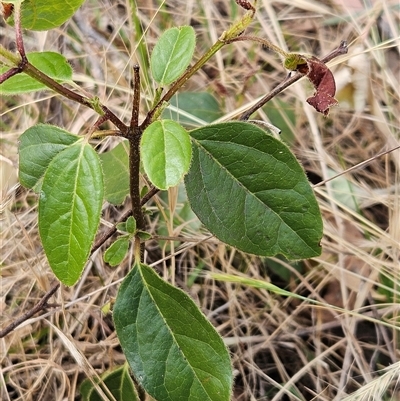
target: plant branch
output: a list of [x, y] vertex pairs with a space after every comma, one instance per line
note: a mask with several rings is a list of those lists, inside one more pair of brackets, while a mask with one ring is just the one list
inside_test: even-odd
[[16, 3], [14, 7], [14, 20], [16, 36], [16, 46], [18, 51], [21, 56], [21, 58], [26, 60], [25, 48], [24, 47], [22, 31], [21, 20], [21, 3], [20, 1], [16, 2]]
[[290, 54], [285, 51], [268, 40], [263, 38], [254, 36], [244, 35], [245, 36], [241, 36], [234, 38], [230, 39], [227, 43], [230, 43], [242, 41], [250, 41], [257, 42], [278, 54], [284, 58], [285, 58]]
[[2, 74], [0, 76], [0, 85], [8, 79], [15, 75], [19, 74], [21, 72], [19, 68], [15, 67], [16, 68], [10, 68], [12, 69], [8, 70]]
[[69, 99], [81, 104], [92, 109], [98, 113], [105, 115], [106, 119], [111, 121], [122, 133], [126, 132], [127, 128], [125, 124], [113, 113], [105, 106], [100, 104], [97, 98], [90, 99], [79, 94], [65, 87], [39, 70], [29, 62], [27, 58], [23, 41], [21, 22], [21, 3], [16, 1], [14, 11], [16, 44], [19, 56], [14, 54], [6, 49], [2, 45], [0, 48], [0, 54], [17, 67], [12, 68], [0, 77], [0, 83], [1, 83], [18, 73], [22, 73], [22, 72], [45, 85], [50, 89]]
[[154, 107], [147, 115], [145, 119], [141, 125], [142, 131], [149, 125], [150, 125], [153, 119], [160, 107], [171, 99], [174, 94], [206, 63], [209, 59], [225, 45], [224, 41], [219, 38], [210, 49], [191, 67], [176, 81], [172, 85], [168, 91], [165, 94], [157, 103]]
[[140, 128], [143, 130], [149, 125], [150, 125], [153, 119], [157, 114], [158, 110], [167, 102], [168, 102], [177, 91], [214, 55], [225, 45], [231, 43], [236, 37], [240, 36], [251, 22], [255, 13], [255, 8], [251, 6], [248, 12], [238, 21], [231, 26], [228, 30], [223, 33], [220, 37], [202, 57], [179, 78], [174, 82], [170, 88], [147, 115]]
[[141, 200], [141, 204], [142, 206], [147, 203], [150, 199], [160, 191], [157, 187], [152, 187], [143, 197]]
[[53, 294], [57, 291], [60, 286], [60, 283], [57, 283], [45, 294], [39, 303], [30, 310], [25, 313], [18, 318], [2, 330], [0, 332], [0, 338], [4, 337], [25, 321], [30, 318], [35, 314], [49, 307], [54, 307], [54, 304], [48, 304], [48, 301]]
[[121, 132], [125, 132], [127, 128], [125, 124], [112, 112], [105, 106], [100, 104], [96, 98], [92, 99], [81, 95], [67, 88], [45, 74], [28, 62], [24, 65], [21, 72], [23, 72], [38, 81], [46, 85], [50, 89], [58, 93], [67, 98], [83, 105], [90, 108], [99, 113], [101, 109], [101, 112], [106, 116], [106, 120], [110, 120]]
[[140, 69], [139, 65], [135, 64], [133, 68], [134, 70], [134, 89], [133, 93], [132, 110], [130, 129], [134, 129], [138, 127], [139, 123], [139, 119], [140, 97]]
[[[287, 78], [249, 109], [238, 118], [242, 121], [247, 121], [253, 113], [265, 105], [269, 101], [281, 92], [304, 76], [303, 73], [298, 72], [292, 76]], [[327, 55], [320, 60], [324, 63], [326, 63], [335, 58], [348, 52], [347, 41], [342, 41], [339, 46]]]
[[129, 154], [129, 163], [130, 185], [130, 193], [132, 208], [132, 215], [135, 219], [139, 230], [145, 230], [145, 221], [143, 212], [141, 204], [140, 193], [140, 138], [141, 132], [138, 128], [131, 139], [130, 137], [129, 140], [130, 147]]
[[130, 193], [132, 208], [132, 214], [136, 221], [137, 227], [140, 231], [145, 229], [145, 221], [143, 211], [141, 206], [140, 191], [140, 141], [142, 130], [138, 124], [140, 100], [140, 70], [138, 65], [134, 65], [134, 91], [132, 105], [132, 112], [130, 125], [126, 135], [129, 141], [129, 165], [130, 187]]

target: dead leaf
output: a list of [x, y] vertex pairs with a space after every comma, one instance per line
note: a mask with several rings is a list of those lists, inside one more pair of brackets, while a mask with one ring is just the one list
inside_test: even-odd
[[329, 112], [329, 108], [338, 104], [338, 102], [334, 97], [336, 90], [336, 86], [334, 76], [324, 62], [313, 56], [309, 56], [292, 53], [288, 53], [283, 64], [286, 69], [299, 72], [307, 76], [314, 86], [316, 90], [313, 96], [308, 98], [307, 102], [319, 112], [327, 116]]
[[307, 99], [307, 102], [317, 110], [327, 116], [329, 112], [329, 108], [338, 104], [338, 101], [334, 97], [336, 90], [336, 86], [333, 74], [324, 63], [315, 57], [307, 58], [308, 71], [307, 76], [314, 86], [316, 90], [315, 94]]

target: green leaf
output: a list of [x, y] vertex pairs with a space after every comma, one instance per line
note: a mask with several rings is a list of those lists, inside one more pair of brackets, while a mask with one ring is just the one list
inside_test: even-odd
[[39, 199], [39, 232], [45, 252], [51, 268], [59, 280], [67, 285], [74, 285], [79, 278], [86, 262], [99, 224], [104, 192], [100, 161], [97, 154], [91, 146], [82, 142], [78, 142], [58, 153], [50, 163], [45, 173]]
[[317, 201], [302, 168], [294, 156], [284, 144], [252, 124], [237, 122], [232, 122], [202, 128], [192, 131], [193, 158], [190, 170], [185, 179], [186, 190], [193, 210], [206, 227], [220, 240], [245, 252], [263, 256], [281, 254], [290, 259], [308, 258], [321, 254], [320, 242], [322, 235], [322, 222]]
[[[108, 388], [109, 391], [117, 401], [138, 401], [139, 399], [137, 392], [128, 370], [128, 365], [126, 365], [104, 373], [101, 377], [103, 383], [102, 390], [104, 385]], [[103, 399], [98, 392], [90, 379], [86, 379], [80, 386], [80, 391], [83, 401], [103, 401]], [[96, 384], [100, 383], [97, 378], [92, 379]]]
[[[58, 53], [54, 52], [33, 52], [26, 55], [30, 63], [44, 73], [58, 82], [64, 82], [72, 80], [72, 68], [65, 57]], [[29, 76], [24, 73], [20, 73], [11, 77], [0, 85], [0, 95], [12, 95], [48, 89], [48, 87], [40, 82]], [[3, 73], [10, 68], [3, 65], [0, 69], [0, 73]]]
[[151, 55], [151, 67], [154, 80], [161, 85], [168, 85], [177, 79], [186, 69], [189, 65], [192, 58], [195, 46], [195, 33], [193, 28], [189, 26], [171, 28], [164, 32], [157, 42]]
[[182, 126], [171, 120], [154, 121], [143, 133], [141, 140], [141, 151], [143, 166], [146, 173], [153, 184], [157, 187], [164, 190], [178, 184], [189, 169], [191, 158], [191, 146], [189, 134]]
[[26, 130], [20, 137], [19, 144], [19, 178], [22, 185], [28, 188], [32, 188], [36, 191], [40, 190], [41, 180], [49, 164], [56, 155], [80, 139], [79, 137], [68, 132], [56, 126], [44, 124], [38, 124]]
[[136, 234], [141, 240], [142, 241], [146, 241], [152, 238], [152, 234], [148, 232], [140, 230], [137, 230]]
[[228, 352], [220, 336], [187, 294], [165, 282], [149, 266], [137, 264], [122, 283], [114, 306], [113, 315], [117, 334], [126, 357], [137, 380], [149, 394], [157, 400], [170, 401], [230, 401], [232, 381], [232, 370]]
[[130, 215], [126, 221], [126, 229], [129, 234], [134, 234], [136, 231], [136, 221], [134, 217]]
[[191, 128], [205, 125], [206, 123], [210, 123], [217, 119], [223, 115], [219, 104], [213, 95], [207, 92], [183, 92], [175, 95], [171, 98], [169, 106], [163, 111], [163, 118], [171, 119], [178, 122], [186, 127], [191, 127]]
[[118, 265], [122, 262], [126, 255], [128, 251], [129, 245], [129, 238], [124, 236], [118, 238], [115, 242], [111, 244], [109, 248], [105, 252], [103, 258], [105, 262], [114, 267]]
[[[21, 20], [22, 28], [32, 30], [39, 30], [37, 31], [47, 30], [58, 27], [72, 17], [72, 16], [82, 4], [85, 0], [70, 0], [62, 2], [58, 0], [25, 0], [22, 5], [22, 11]], [[12, 21], [7, 20], [7, 22], [13, 24], [13, 20], [9, 19]]]
[[129, 148], [128, 141], [123, 141], [113, 149], [100, 155], [103, 167], [105, 188], [105, 199], [110, 203], [116, 205], [122, 204], [129, 192], [129, 160], [128, 156]]

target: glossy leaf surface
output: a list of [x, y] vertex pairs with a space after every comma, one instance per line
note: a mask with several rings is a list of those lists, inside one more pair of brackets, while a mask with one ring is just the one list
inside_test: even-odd
[[22, 185], [28, 188], [32, 188], [37, 192], [40, 188], [40, 181], [53, 158], [60, 152], [74, 143], [79, 140], [79, 137], [68, 132], [56, 126], [45, 124], [38, 124], [26, 130], [19, 138], [19, 178]]
[[43, 30], [49, 30], [60, 26], [69, 19], [70, 19], [82, 4], [85, 0], [70, 0], [66, 1], [52, 0], [25, 0], [22, 5], [21, 25], [25, 29], [42, 31]]
[[[58, 82], [65, 82], [72, 79], [72, 68], [65, 57], [58, 53], [52, 52], [34, 52], [26, 54], [30, 63], [42, 72]], [[0, 85], [0, 95], [12, 95], [31, 92], [41, 90], [48, 89], [47, 86], [24, 73], [21, 73], [13, 76]], [[0, 69], [0, 73], [3, 73], [9, 69], [9, 67], [2, 66]]]
[[177, 79], [186, 69], [189, 65], [192, 58], [195, 46], [195, 33], [193, 28], [189, 26], [184, 26], [180, 27], [176, 27], [166, 30], [159, 39], [156, 44], [151, 55], [151, 68], [154, 80], [161, 85], [168, 85]]
[[40, 193], [39, 206], [39, 232], [46, 255], [53, 272], [61, 282], [67, 285], [73, 285], [79, 279], [89, 255], [90, 250], [99, 224], [104, 192], [100, 161], [97, 154], [90, 145], [80, 142], [70, 146], [57, 154], [50, 163], [45, 173]]
[[186, 190], [193, 210], [209, 231], [222, 241], [248, 253], [264, 256], [281, 254], [290, 259], [308, 258], [321, 254], [320, 242], [322, 235], [322, 222], [318, 205], [310, 185], [302, 168], [291, 152], [283, 143], [252, 124], [235, 122], [205, 127], [192, 131], [193, 157], [190, 170], [185, 179]]
[[129, 192], [129, 148], [128, 141], [123, 141], [110, 151], [101, 154], [100, 157], [102, 163], [104, 175], [105, 193], [105, 199], [109, 202], [115, 205], [122, 204]]
[[153, 184], [160, 189], [167, 189], [178, 184], [189, 169], [192, 151], [190, 139], [189, 135], [185, 129], [177, 123], [171, 120], [160, 120], [153, 123], [144, 131], [141, 140], [141, 153], [144, 170]]
[[165, 282], [148, 266], [140, 264], [135, 266], [122, 283], [114, 307], [113, 316], [118, 337], [125, 355], [138, 381], [149, 394], [157, 400], [170, 401], [230, 401], [232, 381], [232, 370], [228, 352], [220, 336], [187, 294]]

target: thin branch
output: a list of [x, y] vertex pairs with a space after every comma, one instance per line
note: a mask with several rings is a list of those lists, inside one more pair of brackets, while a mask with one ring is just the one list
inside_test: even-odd
[[169, 101], [176, 92], [198, 71], [206, 62], [227, 43], [219, 38], [213, 45], [193, 66], [186, 70], [186, 72], [173, 83], [169, 89], [165, 94], [157, 103], [152, 110], [150, 110], [140, 127], [144, 130], [148, 125], [150, 125], [154, 117], [162, 106], [164, 104]]
[[[254, 105], [251, 108], [241, 115], [240, 120], [243, 121], [247, 121], [253, 113], [265, 105], [269, 101], [281, 92], [304, 76], [304, 74], [298, 72], [292, 76], [287, 78]], [[339, 46], [323, 58], [320, 60], [325, 63], [339, 56], [347, 53], [348, 49], [346, 41], [342, 41]]]
[[4, 337], [25, 321], [30, 318], [37, 313], [41, 311], [50, 307], [54, 307], [54, 304], [48, 304], [48, 301], [53, 294], [57, 291], [60, 286], [60, 283], [57, 283], [45, 294], [39, 303], [30, 310], [25, 313], [18, 318], [2, 330], [0, 332], [0, 338]]
[[153, 187], [149, 190], [150, 191], [146, 193], [141, 200], [141, 204], [142, 206], [147, 203], [150, 199], [160, 191], [158, 188], [154, 187]]
[[129, 153], [129, 164], [130, 186], [130, 192], [132, 208], [132, 214], [135, 219], [139, 230], [145, 230], [145, 221], [143, 212], [141, 204], [140, 191], [140, 133], [136, 133], [133, 137], [129, 139], [130, 148]]
[[16, 67], [14, 67], [0, 75], [0, 84], [1, 84], [11, 77], [20, 73], [20, 68]]
[[326, 183], [335, 179], [343, 175], [358, 169], [367, 165], [371, 162], [379, 158], [380, 157], [395, 151], [396, 150], [400, 149], [400, 145], [386, 151], [380, 153], [349, 168], [337, 174], [314, 185], [313, 184], [313, 188], [314, 188], [325, 185]]
[[18, 51], [21, 56], [22, 59], [27, 61], [23, 40], [21, 21], [21, 2], [16, 2], [14, 9], [14, 19], [16, 38], [16, 46]]
[[69, 99], [81, 104], [92, 109], [98, 113], [105, 115], [106, 119], [111, 121], [124, 134], [128, 127], [110, 110], [105, 106], [100, 104], [97, 99], [85, 97], [65, 87], [39, 70], [30, 63], [27, 58], [24, 46], [21, 23], [21, 5], [18, 1], [15, 5], [14, 17], [15, 21], [15, 26], [16, 44], [20, 59], [18, 60], [14, 54], [1, 47], [2, 55], [7, 59], [13, 63], [18, 63], [17, 67], [12, 68], [0, 76], [0, 83], [1, 83], [18, 73], [24, 73], [47, 86], [50, 89]]
[[140, 97], [140, 69], [139, 65], [135, 64], [133, 68], [134, 70], [134, 82], [132, 108], [132, 114], [131, 118], [130, 129], [132, 130], [137, 128], [139, 123], [139, 119]]

